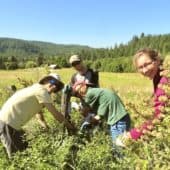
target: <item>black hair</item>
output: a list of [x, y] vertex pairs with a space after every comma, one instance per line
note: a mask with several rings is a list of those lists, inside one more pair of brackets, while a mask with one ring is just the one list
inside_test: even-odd
[[55, 91], [57, 92], [63, 89], [64, 85], [64, 83], [58, 80], [51, 76], [47, 76], [43, 78], [39, 81], [40, 82], [38, 83], [43, 85], [49, 83], [56, 86], [57, 90]]

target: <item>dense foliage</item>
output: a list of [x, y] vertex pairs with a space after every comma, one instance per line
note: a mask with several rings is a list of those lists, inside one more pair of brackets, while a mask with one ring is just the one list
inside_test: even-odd
[[[53, 120], [53, 119], [46, 110], [45, 112], [45, 116], [50, 126], [50, 130], [45, 131], [39, 127], [36, 120], [32, 119], [24, 128], [27, 134], [27, 139], [29, 142], [29, 147], [23, 152], [19, 152], [10, 160], [7, 159], [1, 144], [0, 145], [0, 169], [19, 170], [17, 169], [30, 170], [34, 169], [37, 170], [53, 170], [57, 169], [66, 170], [106, 170], [121, 169], [132, 170], [130, 169], [139, 170], [146, 170], [169, 169], [170, 165], [170, 131], [169, 127], [170, 115], [170, 100], [162, 99], [167, 101], [167, 106], [165, 110], [162, 110], [165, 116], [163, 120], [155, 122], [155, 126], [153, 130], [146, 133], [139, 141], [129, 142], [126, 149], [123, 149], [120, 156], [112, 149], [112, 144], [108, 133], [106, 124], [96, 130], [88, 135], [88, 133], [83, 134], [79, 133], [73, 136], [69, 136], [62, 125]], [[119, 89], [118, 94], [119, 92], [131, 116], [133, 122], [132, 126], [136, 126], [152, 115], [152, 107], [150, 103], [150, 97], [146, 89], [143, 93], [138, 87], [138, 90], [134, 90], [134, 83], [131, 85], [132, 89], [128, 88], [124, 89]], [[80, 126], [82, 119], [81, 115], [77, 112], [73, 110], [72, 115], [72, 119], [78, 128]], [[6, 91], [1, 89], [0, 94], [2, 104], [10, 94]], [[25, 86], [25, 83], [31, 84], [31, 81], [20, 81], [21, 85]], [[165, 65], [169, 69], [170, 63], [167, 59]], [[170, 87], [166, 85], [165, 88], [169, 94]], [[59, 110], [60, 105], [56, 104], [56, 106]], [[168, 71], [166, 75], [170, 76]], [[131, 79], [130, 75], [128, 79]]]
[[28, 41], [15, 39], [5, 38], [0, 38], [0, 69], [4, 69], [11, 70], [19, 68], [29, 68], [36, 67], [53, 64], [56, 64], [58, 68], [69, 67], [68, 61], [70, 56], [71, 55], [76, 53], [81, 55], [82, 57], [88, 65], [96, 69], [101, 71], [118, 72], [133, 72], [134, 70], [132, 66], [132, 57], [136, 51], [142, 48], [146, 47], [150, 47], [158, 50], [161, 54], [166, 55], [170, 52], [170, 34], [160, 35], [145, 35], [142, 32], [139, 37], [135, 36], [126, 44], [120, 44], [113, 47], [107, 48], [91, 48], [87, 46], [73, 45], [59, 45], [51, 43], [34, 41]]

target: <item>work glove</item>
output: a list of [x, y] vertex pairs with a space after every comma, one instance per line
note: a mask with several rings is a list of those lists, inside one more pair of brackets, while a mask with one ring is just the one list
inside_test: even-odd
[[91, 124], [87, 121], [83, 122], [83, 123], [80, 128], [80, 132], [83, 132], [91, 128]]
[[82, 132], [91, 128], [92, 127], [91, 122], [90, 124], [92, 117], [95, 115], [91, 113], [88, 113], [88, 116], [85, 117], [85, 121], [83, 123], [80, 128], [80, 132]]
[[118, 147], [119, 146], [126, 148], [129, 144], [130, 146], [131, 140], [129, 133], [125, 132], [124, 133], [120, 135], [116, 138], [115, 143]]
[[93, 116], [94, 118], [95, 114], [93, 113], [87, 113], [89, 114], [85, 117], [85, 121], [89, 122], [90, 123]]

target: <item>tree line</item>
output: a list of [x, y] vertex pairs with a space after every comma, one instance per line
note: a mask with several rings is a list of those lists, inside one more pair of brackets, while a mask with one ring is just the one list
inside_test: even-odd
[[164, 56], [170, 53], [170, 34], [158, 35], [146, 35], [142, 32], [140, 36], [133, 36], [131, 40], [125, 44], [122, 43], [118, 45], [117, 44], [113, 47], [103, 48], [91, 48], [87, 46], [71, 45], [58, 45], [50, 43], [31, 41], [27, 41], [14, 39], [10, 39], [0, 38], [0, 69], [4, 69], [8, 70], [37, 67], [53, 64], [56, 64], [58, 68], [70, 67], [69, 62], [68, 64], [69, 58], [72, 54], [79, 54], [83, 59], [88, 66], [100, 71], [117, 72], [133, 72], [134, 70], [132, 62], [132, 57], [136, 51], [142, 48], [149, 47], [157, 50]]

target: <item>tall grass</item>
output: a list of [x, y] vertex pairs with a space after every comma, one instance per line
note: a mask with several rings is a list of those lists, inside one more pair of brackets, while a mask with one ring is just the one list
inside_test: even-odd
[[[63, 129], [62, 125], [55, 121], [54, 121], [52, 117], [48, 117], [48, 123], [50, 127], [49, 131], [43, 133], [42, 129], [40, 128], [34, 118], [24, 127], [27, 133], [27, 138], [29, 141], [29, 147], [26, 151], [17, 153], [13, 159], [9, 160], [5, 157], [5, 153], [2, 149], [2, 145], [0, 143], [0, 169], [19, 170], [17, 169], [55, 170], [87, 170], [85, 169], [94, 170], [102, 170], [106, 169], [110, 170], [115, 169], [151, 169], [160, 168], [163, 163], [166, 170], [169, 166], [169, 158], [167, 158], [170, 153], [169, 147], [168, 128], [167, 129], [168, 123], [163, 125], [167, 128], [166, 137], [156, 141], [153, 138], [150, 142], [140, 141], [135, 143], [127, 149], [123, 160], [119, 160], [111, 151], [112, 148], [110, 139], [107, 133], [107, 129], [97, 132], [90, 141], [83, 139], [79, 136], [69, 136], [63, 133], [62, 129]], [[134, 108], [143, 113], [147, 112], [148, 106], [143, 105], [143, 100], [152, 94], [152, 82], [136, 73], [111, 73], [101, 72], [99, 74], [101, 87], [113, 89], [117, 91], [125, 104], [129, 112], [132, 116], [133, 122], [135, 119], [135, 124], [143, 120], [142, 116], [137, 114]], [[6, 87], [13, 84], [22, 89], [22, 87], [17, 78], [25, 79], [29, 81], [37, 82], [40, 78], [51, 71], [41, 68], [37, 68], [35, 69], [9, 71], [0, 71], [0, 105], [4, 102], [7, 97], [5, 91], [3, 91]], [[64, 83], [69, 83], [71, 76], [75, 71], [72, 69], [58, 69], [51, 72], [59, 73]], [[73, 117], [77, 127], [79, 127], [81, 120], [75, 120], [81, 118], [79, 113], [74, 112]], [[44, 114], [48, 115], [47, 110]], [[165, 163], [162, 161], [166, 158]], [[162, 146], [164, 150], [160, 150]], [[156, 160], [160, 157], [160, 161]], [[154, 153], [156, 149], [157, 153]], [[164, 129], [159, 131], [164, 131]]]

